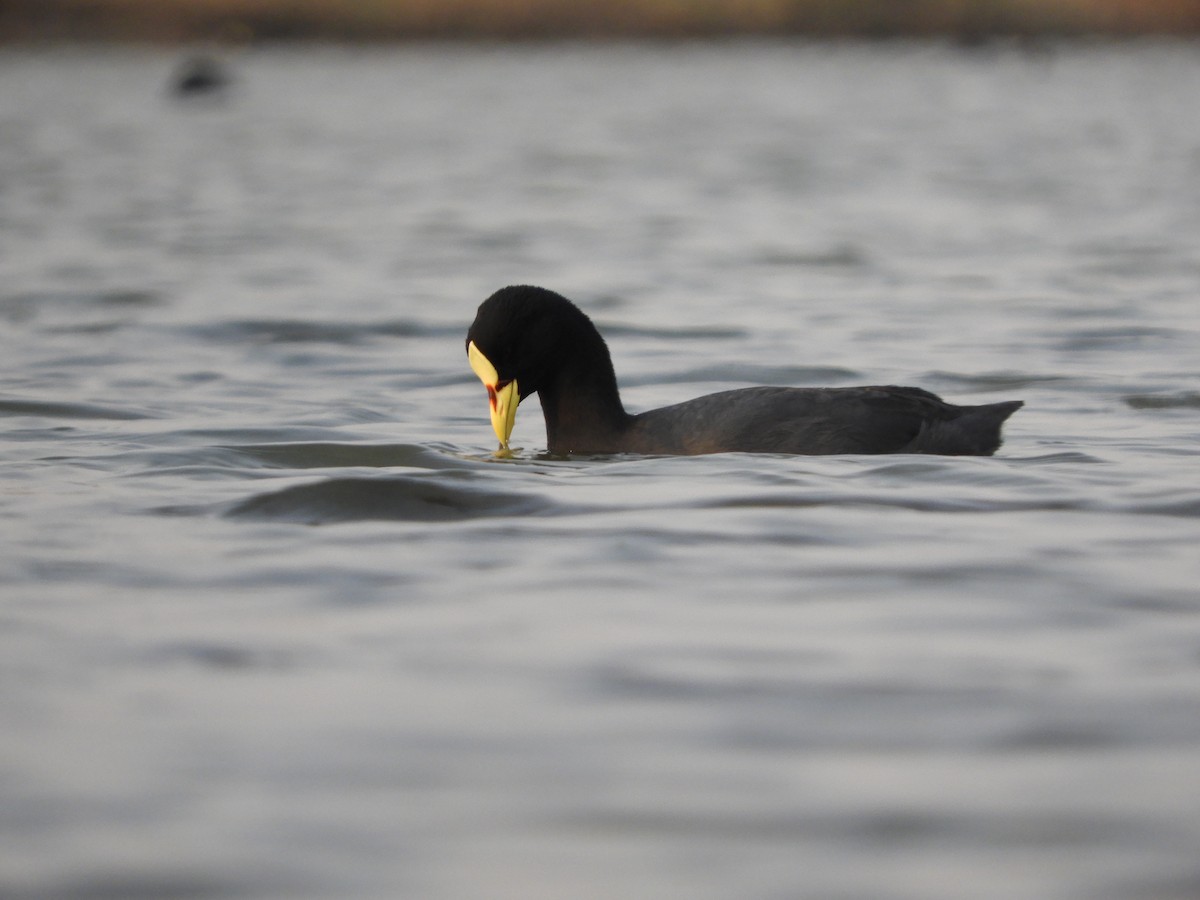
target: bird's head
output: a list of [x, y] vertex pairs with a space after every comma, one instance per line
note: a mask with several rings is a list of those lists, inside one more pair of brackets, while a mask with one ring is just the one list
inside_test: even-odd
[[594, 330], [584, 314], [565, 298], [549, 290], [530, 286], [511, 286], [499, 290], [482, 303], [467, 334], [465, 343], [469, 364], [487, 390], [493, 428], [503, 449], [507, 449], [520, 401], [535, 393], [568, 363], [570, 341], [563, 339], [575, 329], [584, 327]]

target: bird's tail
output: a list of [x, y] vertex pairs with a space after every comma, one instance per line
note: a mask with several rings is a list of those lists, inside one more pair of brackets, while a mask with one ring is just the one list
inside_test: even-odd
[[1006, 401], [996, 403], [973, 406], [960, 407], [961, 413], [953, 418], [929, 423], [913, 443], [912, 452], [935, 453], [945, 455], [968, 455], [991, 456], [1002, 444], [1001, 428], [1006, 419], [1024, 405], [1023, 401]]

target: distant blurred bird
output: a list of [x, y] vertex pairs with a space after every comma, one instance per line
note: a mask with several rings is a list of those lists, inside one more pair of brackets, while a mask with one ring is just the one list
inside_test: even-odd
[[193, 56], [183, 62], [177, 69], [172, 80], [171, 91], [177, 97], [211, 96], [224, 91], [229, 85], [232, 79], [226, 67], [211, 57], [205, 56]]

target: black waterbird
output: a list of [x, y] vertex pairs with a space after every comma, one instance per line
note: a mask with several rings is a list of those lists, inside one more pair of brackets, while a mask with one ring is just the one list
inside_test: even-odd
[[466, 337], [467, 359], [488, 390], [493, 428], [506, 451], [519, 402], [537, 392], [546, 424], [548, 450], [554, 454], [612, 454], [688, 455], [724, 452], [748, 452], [814, 455], [910, 453], [953, 455], [991, 455], [1001, 444], [1001, 425], [1024, 402], [1009, 401], [969, 406], [954, 405], [925, 390], [913, 387], [875, 386], [840, 388], [753, 387], [725, 391], [637, 414], [627, 413], [621, 401], [608, 347], [590, 319], [569, 300], [547, 289], [530, 286], [510, 286], [499, 290], [482, 303]]

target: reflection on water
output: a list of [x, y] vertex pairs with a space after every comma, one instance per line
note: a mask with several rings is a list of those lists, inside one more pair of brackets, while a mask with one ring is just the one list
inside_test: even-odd
[[[1195, 782], [1200, 766], [1200, 502], [1196, 283], [1200, 276], [1199, 119], [1200, 62], [1189, 46], [1070, 48], [1050, 57], [972, 56], [931, 46], [724, 46], [330, 49], [246, 54], [219, 103], [176, 104], [163, 94], [176, 60], [149, 53], [7, 52], [0, 109], [0, 354], [0, 578], [0, 894], [6, 897], [586, 897], [1190, 898], [1200, 893]], [[539, 282], [577, 299], [607, 336], [627, 403], [635, 411], [742, 384], [915, 383], [964, 404], [1021, 397], [998, 457], [549, 458], [535, 399], [518, 419], [511, 458], [496, 458], [484, 393], [467, 367], [462, 338], [478, 303], [501, 284]]]

